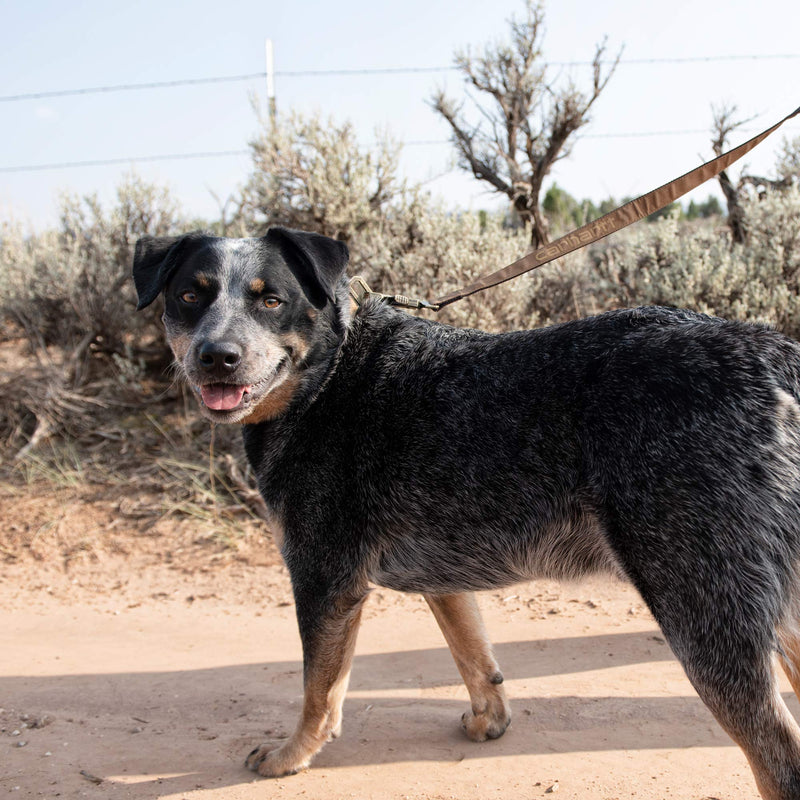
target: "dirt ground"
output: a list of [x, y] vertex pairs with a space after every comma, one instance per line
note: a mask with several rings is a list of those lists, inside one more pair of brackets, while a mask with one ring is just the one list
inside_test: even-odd
[[243, 767], [244, 756], [261, 741], [284, 739], [292, 729], [301, 704], [301, 653], [287, 575], [268, 537], [257, 530], [233, 542], [221, 542], [189, 522], [164, 519], [155, 524], [137, 519], [136, 502], [119, 487], [106, 492], [32, 486], [0, 490], [3, 526], [0, 543], [0, 794], [22, 797], [231, 800], [256, 798], [422, 800], [560, 797], [584, 800], [743, 799], [758, 797], [747, 763], [694, 693], [640, 599], [630, 587], [606, 580], [567, 586], [541, 581], [480, 597], [504, 674], [515, 717], [505, 736], [479, 745], [464, 739], [458, 724], [468, 697], [430, 612], [420, 598], [376, 589], [368, 603], [346, 703], [343, 736], [322, 751], [309, 771], [285, 779], [261, 780]]

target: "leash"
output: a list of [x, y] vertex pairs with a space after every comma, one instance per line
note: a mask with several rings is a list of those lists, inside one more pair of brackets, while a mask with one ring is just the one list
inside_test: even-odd
[[753, 149], [787, 121], [800, 114], [800, 107], [778, 122], [751, 139], [652, 191], [628, 202], [597, 219], [543, 246], [501, 269], [480, 277], [467, 286], [432, 301], [421, 300], [400, 295], [387, 295], [371, 291], [361, 276], [351, 280], [351, 296], [359, 306], [370, 296], [392, 305], [403, 308], [439, 310], [456, 301], [498, 285], [542, 266], [558, 258], [595, 242], [632, 224], [660, 210], [723, 171]]

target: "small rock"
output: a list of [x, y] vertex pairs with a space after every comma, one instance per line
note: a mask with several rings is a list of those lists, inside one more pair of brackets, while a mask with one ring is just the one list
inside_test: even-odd
[[548, 794], [558, 792], [560, 787], [558, 782], [555, 782], [549, 787], [545, 790], [545, 794]]

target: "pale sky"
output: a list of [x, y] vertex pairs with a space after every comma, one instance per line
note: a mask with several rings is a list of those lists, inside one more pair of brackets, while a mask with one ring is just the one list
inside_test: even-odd
[[[244, 0], [176, 2], [145, 0], [122, 3], [93, 0], [0, 0], [0, 97], [102, 86], [264, 73], [266, 38], [274, 42], [278, 110], [316, 111], [339, 122], [353, 120], [365, 144], [382, 128], [405, 143], [401, 170], [410, 180], [429, 180], [428, 188], [453, 208], [497, 207], [497, 201], [476, 180], [454, 171], [447, 128], [426, 103], [434, 90], [443, 85], [451, 95], [463, 96], [463, 79], [454, 71], [384, 74], [293, 76], [290, 72], [452, 67], [454, 50], [506, 37], [508, 17], [523, 14], [522, 0], [411, 0], [393, 4], [362, 0], [284, 2]], [[639, 195], [710, 158], [711, 104], [736, 104], [742, 117], [755, 117], [731, 143], [737, 144], [800, 106], [800, 5], [794, 0], [674, 0], [668, 3], [645, 3], [640, 0], [551, 0], [546, 7], [545, 57], [552, 62], [590, 61], [596, 44], [607, 36], [610, 56], [624, 46], [623, 59], [568, 160], [560, 163], [550, 178], [578, 198]], [[245, 181], [251, 163], [247, 154], [185, 160], [135, 161], [149, 156], [243, 150], [258, 128], [249, 97], [266, 95], [263, 78], [248, 81], [0, 101], [0, 213], [40, 227], [55, 222], [58, 192], [96, 193], [108, 202], [121, 176], [133, 166], [142, 177], [168, 185], [188, 215], [215, 217], [218, 207], [212, 193], [224, 199]], [[800, 136], [800, 123], [793, 121], [745, 159], [752, 173], [770, 173], [783, 137]], [[125, 158], [125, 164], [9, 172], [4, 168]], [[590, 67], [576, 66], [551, 70], [588, 87]], [[701, 200], [716, 187], [707, 185], [692, 195]]]

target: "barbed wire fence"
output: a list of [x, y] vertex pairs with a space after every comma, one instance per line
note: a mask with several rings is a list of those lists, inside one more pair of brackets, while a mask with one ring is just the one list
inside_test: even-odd
[[[136, 91], [148, 91], [193, 86], [268, 80], [270, 73], [264, 71], [250, 73], [157, 81], [37, 91], [0, 96], [0, 103], [13, 103], [46, 99]], [[249, 155], [249, 149], [223, 149], [196, 152], [130, 155], [112, 158], [53, 162], [38, 164], [0, 165], [0, 173], [20, 173], [77, 168], [112, 166], [123, 164], [234, 157]], [[423, 66], [417, 67], [294, 70], [278, 70], [271, 74], [279, 78], [327, 77], [353, 77], [374, 75], [395, 76], [456, 72], [457, 66]], [[669, 57], [619, 60], [619, 66], [664, 65], [756, 61], [800, 60], [800, 54], [734, 54], [722, 56]], [[584, 134], [584, 138], [591, 139], [666, 137], [705, 133], [707, 129], [676, 129], [651, 131], [625, 131]], [[406, 147], [420, 147], [450, 145], [450, 139], [425, 139], [421, 140], [406, 140], [399, 143]], [[550, 66], [562, 68], [592, 66], [592, 61], [549, 61]], [[740, 133], [749, 133], [756, 129], [741, 128]]]

